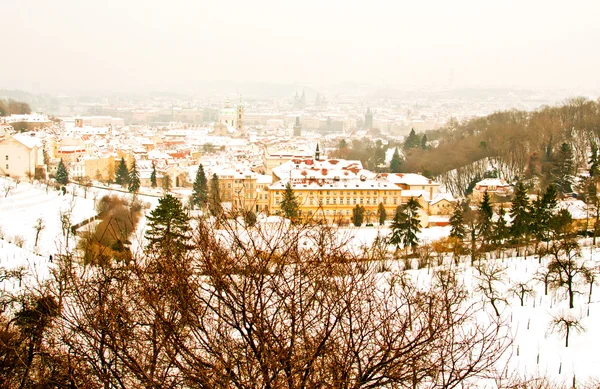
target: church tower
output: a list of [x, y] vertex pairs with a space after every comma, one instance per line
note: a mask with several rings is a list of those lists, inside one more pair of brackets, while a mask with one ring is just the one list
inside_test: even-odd
[[237, 108], [236, 127], [237, 130], [240, 134], [245, 135], [244, 130], [244, 106], [242, 103], [241, 95], [240, 98], [240, 102]]
[[320, 160], [320, 155], [319, 144], [317, 143], [315, 154], [315, 160], [318, 161]]
[[368, 108], [366, 113], [365, 115], [365, 119], [364, 126], [365, 124], [365, 129], [371, 129], [373, 126], [373, 114], [370, 108]]
[[295, 126], [294, 124], [293, 131], [293, 135], [297, 137], [299, 137], [301, 136], [302, 128], [302, 124], [301, 126], [299, 117], [296, 117]]

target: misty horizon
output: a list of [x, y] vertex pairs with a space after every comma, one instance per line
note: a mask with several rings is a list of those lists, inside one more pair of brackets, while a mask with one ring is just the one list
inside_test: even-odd
[[523, 88], [600, 89], [600, 54], [594, 49], [600, 30], [595, 18], [600, 12], [600, 5], [588, 1], [566, 5], [555, 2], [506, 2], [491, 4], [472, 1], [417, 4], [383, 1], [372, 4], [336, 1], [323, 4], [316, 1], [289, 3], [270, 1], [248, 2], [175, 2], [167, 6], [160, 2], [130, 0], [126, 4], [113, 0], [96, 4], [67, 0], [49, 3], [39, 0], [24, 0], [3, 5], [6, 31], [11, 31], [11, 39], [5, 40], [4, 50], [10, 60], [4, 61], [0, 75], [0, 88], [29, 90], [41, 92], [134, 92], [169, 91], [189, 93], [216, 80], [236, 85], [251, 83], [294, 85], [326, 85], [351, 84], [378, 87]]

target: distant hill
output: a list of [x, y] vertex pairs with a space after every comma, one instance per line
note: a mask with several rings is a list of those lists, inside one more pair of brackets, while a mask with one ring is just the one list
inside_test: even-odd
[[429, 175], [440, 177], [452, 170], [473, 165], [477, 161], [491, 161], [501, 177], [507, 179], [530, 179], [542, 186], [558, 179], [555, 173], [565, 153], [561, 149], [565, 143], [572, 154], [572, 162], [568, 170], [575, 175], [579, 169], [587, 168], [592, 146], [600, 143], [600, 102], [581, 98], [574, 98], [560, 106], [545, 106], [532, 112], [515, 110], [497, 112], [481, 118], [476, 118], [460, 124], [452, 120], [445, 128], [427, 133], [427, 139], [439, 141], [438, 147], [425, 149], [417, 148], [405, 150], [406, 159], [402, 170], [412, 172], [425, 172]]

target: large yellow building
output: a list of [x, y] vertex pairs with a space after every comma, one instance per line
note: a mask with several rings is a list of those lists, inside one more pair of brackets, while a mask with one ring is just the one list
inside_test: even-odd
[[[359, 205], [365, 208], [365, 223], [375, 222], [377, 218], [377, 210], [380, 203], [384, 205], [388, 218], [393, 218], [397, 207], [401, 202], [402, 189], [387, 180], [379, 178], [371, 179], [358, 179], [346, 180], [320, 181], [307, 179], [306, 181], [290, 183], [300, 205], [300, 217], [312, 217], [340, 224], [351, 223], [352, 209]], [[288, 181], [279, 181], [270, 186], [270, 213], [279, 213], [280, 205]]]

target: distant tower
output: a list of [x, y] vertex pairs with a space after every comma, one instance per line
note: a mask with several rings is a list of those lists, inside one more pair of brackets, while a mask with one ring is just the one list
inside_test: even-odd
[[240, 95], [240, 102], [237, 108], [236, 129], [242, 134], [244, 134], [244, 106], [242, 103], [242, 99]]
[[373, 114], [370, 108], [368, 108], [366, 113], [365, 116], [365, 121], [364, 126], [365, 124], [365, 129], [369, 129], [373, 128]]
[[296, 117], [296, 119], [295, 124], [293, 128], [293, 132], [294, 136], [300, 137], [301, 136], [302, 128], [302, 124], [301, 126], [299, 117]]
[[319, 144], [317, 143], [315, 154], [315, 160], [318, 161], [320, 160], [320, 155]]

